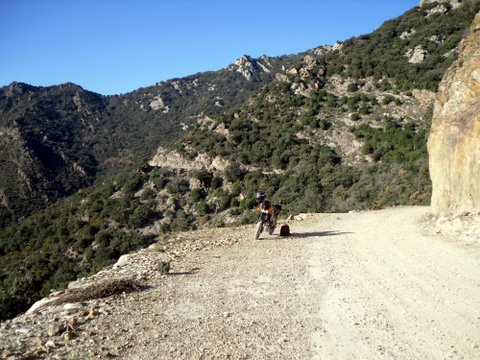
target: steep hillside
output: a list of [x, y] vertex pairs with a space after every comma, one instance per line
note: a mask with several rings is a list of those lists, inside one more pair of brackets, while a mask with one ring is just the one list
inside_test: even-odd
[[[464, 3], [445, 1], [441, 4], [429, 1], [397, 18], [387, 22], [373, 33], [350, 39], [334, 46], [322, 46], [302, 54], [272, 58], [264, 56], [256, 60], [244, 55], [227, 68], [217, 71], [197, 74], [181, 79], [173, 79], [123, 95], [106, 97], [86, 91], [73, 84], [44, 88], [15, 83], [0, 90], [0, 145], [2, 149], [0, 163], [4, 175], [0, 175], [0, 225], [4, 225], [44, 207], [58, 199], [92, 183], [95, 179], [113, 174], [120, 168], [132, 167], [140, 161], [151, 157], [157, 147], [175, 138], [205, 116], [219, 115], [239, 105], [280, 74], [283, 79], [287, 76], [295, 83], [291, 90], [297, 95], [305, 96], [312, 90], [324, 90], [323, 84], [318, 83], [310, 88], [309, 80], [300, 73], [294, 74], [291, 67], [308, 53], [321, 64], [330, 85], [335, 80], [368, 93], [367, 83], [384, 91], [405, 91], [417, 88], [435, 90], [445, 70], [457, 55], [457, 45], [479, 7], [478, 0], [464, 1]], [[346, 95], [345, 87], [337, 86], [332, 93], [339, 97]], [[288, 75], [282, 69], [291, 69]]]
[[96, 130], [100, 124], [106, 101], [102, 96], [88, 92], [73, 84], [68, 84], [47, 88], [40, 88], [18, 83], [14, 83], [7, 87], [0, 89], [0, 165], [1, 169], [0, 182], [0, 193], [2, 200], [0, 208], [0, 226], [11, 220], [30, 213], [58, 199], [92, 183], [95, 178], [98, 166], [98, 161], [91, 146]]
[[159, 145], [177, 137], [201, 116], [218, 114], [233, 106], [241, 103], [258, 88], [272, 80], [276, 73], [296, 60], [296, 56], [274, 58], [262, 57], [257, 59], [244, 56], [227, 68], [213, 72], [202, 73], [179, 79], [174, 79], [126, 94], [108, 97], [89, 92], [74, 84], [46, 87], [38, 87], [17, 83], [0, 89], [0, 151], [0, 226], [27, 215], [81, 188], [92, 184], [96, 178], [117, 173], [121, 168], [132, 167], [143, 159], [151, 157]]
[[299, 60], [297, 55], [278, 57], [274, 58], [263, 56], [257, 59], [244, 55], [225, 69], [197, 74], [182, 78], [158, 83], [153, 86], [139, 89], [130, 93], [118, 96], [113, 96], [108, 98], [107, 118], [112, 122], [118, 123], [119, 128], [114, 130], [110, 135], [119, 136], [125, 139], [124, 147], [130, 151], [134, 159], [140, 159], [151, 158], [158, 145], [177, 138], [181, 132], [186, 130], [202, 116], [210, 116], [221, 113], [244, 102], [250, 95], [269, 82], [284, 68]]
[[[377, 208], [388, 205], [409, 204], [427, 204], [431, 196], [426, 141], [430, 125], [432, 93], [416, 87], [436, 88], [443, 73], [454, 57], [455, 47], [480, 5], [469, 3], [457, 8], [445, 7], [445, 12], [435, 12], [435, 4], [413, 9], [397, 19], [387, 22], [372, 34], [349, 40], [333, 48], [317, 48], [302, 60], [252, 97], [242, 106], [211, 119], [205, 118], [197, 124], [197, 128], [184, 136], [170, 149], [186, 159], [205, 157], [238, 169], [232, 181], [248, 199], [260, 186], [266, 187], [268, 196], [292, 211], [346, 211], [353, 208]], [[429, 51], [414, 61], [408, 53], [426, 40]]]
[[[234, 222], [250, 222], [257, 217], [254, 213], [243, 214], [238, 207], [240, 194], [221, 178], [206, 170], [194, 170], [159, 168], [146, 165], [140, 169], [122, 172], [110, 180], [82, 190], [42, 211], [37, 212], [19, 223], [0, 229], [0, 319], [5, 319], [24, 311], [35, 301], [49, 293], [51, 289], [58, 289], [78, 277], [91, 274], [116, 261], [120, 255], [146, 246], [155, 241], [166, 240], [177, 232], [204, 227], [220, 226]], [[246, 200], [245, 206], [251, 208], [255, 203], [253, 198]]]
[[464, 36], [475, 15], [480, 10], [480, 0], [457, 1], [453, 0], [445, 0], [440, 3], [435, 1], [425, 1], [423, 6], [414, 8], [397, 18], [386, 22], [372, 33], [346, 40], [338, 51], [326, 54], [327, 69], [329, 74], [340, 74], [358, 79], [373, 76], [378, 82], [385, 76], [395, 81], [396, 88], [403, 91], [414, 88], [436, 90], [444, 73], [455, 59], [458, 53], [457, 45]]

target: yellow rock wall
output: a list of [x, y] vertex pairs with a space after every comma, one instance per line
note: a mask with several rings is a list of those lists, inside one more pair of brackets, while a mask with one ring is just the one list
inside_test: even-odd
[[480, 12], [475, 18], [469, 33], [460, 46], [460, 53], [457, 60], [446, 73], [440, 85], [435, 101], [431, 132], [428, 141], [429, 165], [433, 188], [431, 204], [433, 212], [438, 215], [466, 211], [480, 210]]

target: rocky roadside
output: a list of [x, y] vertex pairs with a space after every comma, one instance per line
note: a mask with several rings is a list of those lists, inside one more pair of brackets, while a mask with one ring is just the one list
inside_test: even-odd
[[214, 248], [230, 246], [245, 238], [241, 233], [250, 234], [249, 227], [244, 227], [239, 231], [225, 237], [225, 229], [212, 229], [182, 233], [164, 243], [158, 243], [132, 254], [124, 255], [113, 265], [88, 278], [83, 278], [69, 284], [68, 289], [54, 293], [38, 302], [26, 313], [0, 324], [0, 355], [2, 359], [63, 359], [92, 357], [93, 358], [110, 358], [118, 356], [133, 344], [128, 343], [118, 344], [111, 340], [128, 331], [119, 327], [107, 330], [99, 326], [103, 320], [117, 313], [119, 308], [132, 309], [137, 301], [138, 307], [149, 306], [142, 303], [143, 294], [147, 291], [161, 286], [169, 276], [162, 274], [162, 266], [169, 262], [172, 275], [186, 275], [196, 270], [194, 260], [185, 261], [186, 255], [210, 250]]

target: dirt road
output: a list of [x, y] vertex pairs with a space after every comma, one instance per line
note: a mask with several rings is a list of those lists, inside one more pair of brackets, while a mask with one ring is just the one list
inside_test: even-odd
[[109, 335], [97, 344], [101, 347], [117, 346], [119, 357], [131, 359], [428, 359], [480, 359], [480, 241], [467, 243], [435, 233], [423, 219], [429, 208], [407, 207], [370, 212], [312, 215], [303, 220], [291, 223], [292, 236], [288, 238], [264, 235], [259, 241], [253, 241], [253, 227], [217, 231], [215, 236], [237, 236], [240, 240], [231, 246], [188, 254], [173, 265], [172, 274], [155, 280], [151, 289], [113, 304], [111, 315], [92, 325], [97, 333]]

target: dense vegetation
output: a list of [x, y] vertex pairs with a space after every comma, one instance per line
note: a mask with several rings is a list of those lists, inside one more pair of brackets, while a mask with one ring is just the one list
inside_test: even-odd
[[[229, 132], [230, 141], [218, 134], [198, 129], [190, 133], [183, 143], [188, 144], [189, 152], [182, 150], [187, 156], [196, 157], [192, 149], [227, 158], [232, 162], [222, 173], [213, 173], [204, 169], [187, 171], [144, 166], [134, 172], [126, 171], [113, 178], [79, 193], [15, 225], [0, 229], [0, 267], [3, 271], [0, 289], [0, 313], [4, 319], [25, 310], [34, 301], [80, 276], [88, 275], [113, 262], [122, 254], [149, 244], [153, 239], [152, 233], [167, 237], [168, 233], [197, 228], [203, 224], [222, 225], [225, 217], [236, 218], [237, 223], [247, 223], [255, 219], [252, 209], [255, 192], [260, 188], [266, 189], [268, 197], [284, 205], [285, 213], [307, 211], [343, 211], [355, 208], [375, 208], [388, 205], [425, 203], [428, 199], [429, 187], [425, 148], [427, 131], [411, 123], [400, 123], [392, 119], [384, 119], [384, 128], [373, 128], [362, 122], [348, 130], [364, 142], [363, 153], [372, 157], [374, 163], [357, 166], [345, 164], [341, 156], [333, 149], [325, 145], [298, 138], [296, 134], [303, 131], [328, 132], [333, 125], [313, 114], [325, 107], [330, 111], [341, 111], [341, 106], [352, 107], [376, 103], [371, 97], [359, 93], [335, 102], [336, 106], [328, 105], [329, 93], [301, 99], [281, 84], [272, 84], [257, 96], [256, 103], [236, 113], [223, 115], [216, 120], [225, 124]], [[273, 94], [282, 99], [276, 104], [303, 104], [304, 111], [296, 121], [285, 122], [283, 118], [269, 117], [271, 107], [256, 106]], [[253, 122], [246, 119], [252, 108], [260, 121]], [[282, 170], [278, 173], [267, 172], [275, 167]]]
[[[200, 115], [215, 116], [240, 104], [274, 78], [283, 66], [288, 69], [304, 55], [308, 53], [267, 59], [272, 64], [271, 72], [255, 71], [249, 81], [238, 72], [226, 69], [198, 74], [180, 79], [175, 79], [122, 95], [106, 97], [86, 91], [73, 84], [45, 88], [16, 84], [0, 89], [0, 124], [3, 139], [0, 145], [0, 226], [6, 225], [82, 188], [116, 173], [120, 169], [131, 168], [152, 155], [158, 146], [180, 136], [184, 127], [193, 125]], [[317, 56], [328, 76], [337, 75], [358, 79], [349, 86], [349, 91], [361, 88], [366, 78], [373, 77], [378, 88], [385, 91], [393, 85], [395, 91], [404, 91], [414, 88], [436, 89], [443, 73], [456, 57], [455, 48], [475, 14], [480, 10], [480, 1], [468, 0], [459, 10], [424, 15], [437, 4], [429, 4], [422, 8], [414, 8], [398, 18], [386, 22], [373, 33], [343, 41], [342, 49]], [[406, 54], [417, 46], [426, 51], [425, 61], [415, 64], [409, 63]], [[359, 109], [351, 115], [353, 120], [359, 120], [368, 107]], [[150, 105], [160, 98], [164, 105], [156, 108]], [[319, 126], [326, 126], [327, 118], [323, 121]]]
[[[416, 7], [397, 18], [386, 22], [372, 33], [358, 37], [352, 38], [343, 42], [342, 50], [327, 54], [325, 58], [329, 74], [340, 74], [361, 79], [372, 76], [379, 80], [385, 77], [394, 79], [399, 89], [404, 90], [415, 88], [422, 88], [435, 91], [444, 73], [456, 57], [455, 49], [474, 17], [480, 9], [480, 0], [466, 0], [464, 5], [453, 11], [432, 13], [426, 16], [427, 12], [438, 5], [437, 3], [428, 4], [421, 8]], [[416, 64], [408, 63], [407, 51], [419, 47], [428, 52], [424, 61]], [[450, 8], [450, 4], [445, 4], [446, 8]]]
[[[353, 208], [362, 209], [402, 204], [426, 204], [429, 200], [430, 186], [426, 145], [431, 111], [425, 115], [424, 120], [384, 117], [385, 111], [395, 112], [395, 107], [401, 105], [400, 97], [386, 95], [380, 103], [375, 96], [356, 92], [340, 98], [323, 90], [306, 97], [293, 93], [289, 84], [284, 82], [273, 82], [262, 90], [249, 105], [217, 117], [215, 126], [225, 129], [221, 132], [206, 130], [200, 126], [177, 142], [174, 148], [193, 160], [200, 153], [205, 153], [212, 157], [220, 156], [229, 160], [238, 170], [230, 180], [244, 193], [250, 194], [264, 182], [270, 198], [282, 204], [287, 211], [295, 213], [309, 211], [347, 211]], [[362, 143], [363, 160], [353, 162], [339, 153], [340, 149], [328, 146], [328, 137], [343, 126], [338, 120], [349, 111], [359, 116], [352, 118], [358, 125], [343, 129]]]
[[[185, 180], [169, 171], [151, 171], [147, 167], [146, 171], [124, 172], [109, 181], [81, 191], [75, 195], [29, 217], [19, 224], [0, 229], [0, 265], [2, 281], [0, 285], [0, 318], [5, 319], [25, 310], [40, 297], [48, 295], [51, 289], [58, 289], [80, 276], [91, 274], [112, 263], [122, 254], [145, 246], [152, 242], [153, 236], [140, 233], [138, 229], [152, 224], [154, 220], [167, 218], [159, 231], [166, 233], [177, 230], [186, 230], [193, 226], [191, 218], [185, 214], [180, 204], [183, 194], [189, 188], [182, 189]], [[155, 198], [157, 192], [164, 189], [169, 194], [172, 202], [171, 212], [158, 210]], [[147, 181], [151, 187], [143, 189]]]
[[[119, 202], [114, 204], [112, 200], [104, 209], [102, 203], [108, 201], [109, 189], [100, 186], [95, 190], [90, 190], [84, 198], [79, 194], [59, 203], [48, 209], [37, 213], [23, 221], [17, 226], [10, 226], [0, 230], [0, 267], [3, 273], [0, 288], [0, 318], [5, 319], [25, 310], [40, 297], [48, 295], [50, 289], [59, 288], [81, 275], [86, 275], [99, 270], [122, 254], [147, 244], [149, 239], [130, 229], [127, 224], [113, 227], [107, 220], [110, 211], [118, 218], [128, 212], [134, 222], [133, 212], [140, 212], [138, 203]], [[126, 193], [126, 197], [131, 197], [132, 193]]]
[[[60, 289], [74, 279], [94, 273], [117, 260], [120, 255], [146, 246], [154, 240], [165, 239], [173, 233], [197, 228], [204, 225], [221, 226], [226, 221], [251, 222], [256, 216], [252, 213], [243, 214], [242, 210], [251, 209], [254, 204], [254, 194], [241, 200], [239, 184], [228, 187], [225, 182], [234, 180], [239, 175], [235, 166], [230, 166], [222, 174], [215, 174], [204, 169], [193, 170], [189, 172], [183, 170], [151, 167], [146, 165], [134, 171], [125, 171], [102, 183], [80, 191], [73, 196], [58, 202], [54, 205], [29, 217], [18, 224], [0, 229], [0, 319], [9, 318], [25, 310], [35, 301], [49, 294], [52, 289]], [[261, 176], [246, 175], [241, 178], [262, 180]]]
[[0, 89], [0, 130], [2, 137], [0, 144], [0, 166], [2, 170], [0, 177], [0, 192], [3, 196], [3, 206], [0, 206], [0, 226], [4, 225], [20, 216], [28, 214], [60, 198], [71, 194], [80, 188], [90, 185], [95, 179], [98, 163], [90, 146], [85, 146], [93, 133], [88, 126], [95, 126], [105, 105], [104, 99], [100, 95], [87, 92], [72, 84], [68, 84], [39, 91], [34, 87], [23, 84], [13, 84], [8, 88]]

